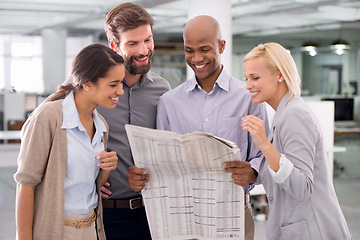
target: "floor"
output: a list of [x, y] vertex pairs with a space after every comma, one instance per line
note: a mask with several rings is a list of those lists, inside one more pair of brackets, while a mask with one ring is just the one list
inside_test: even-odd
[[[336, 145], [345, 146], [348, 150], [343, 153], [339, 153], [335, 154], [336, 166], [334, 173], [334, 184], [340, 204], [351, 232], [353, 239], [360, 239], [360, 158], [358, 151], [360, 148], [360, 136], [336, 139]], [[15, 218], [14, 214], [16, 185], [13, 179], [13, 175], [16, 170], [16, 158], [19, 146], [17, 144], [0, 144], [0, 210], [1, 214], [0, 223], [0, 239], [5, 240], [10, 240], [15, 239]], [[259, 221], [255, 221], [255, 240], [265, 240], [265, 230], [266, 220], [262, 220], [258, 217]]]

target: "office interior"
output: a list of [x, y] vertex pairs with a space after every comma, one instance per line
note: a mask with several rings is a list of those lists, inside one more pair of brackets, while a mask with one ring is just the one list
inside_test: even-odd
[[[266, 42], [278, 42], [290, 51], [297, 65], [301, 79], [302, 96], [314, 110], [322, 125], [329, 158], [329, 165], [332, 170], [334, 185], [343, 211], [354, 239], [360, 239], [360, 157], [358, 153], [360, 146], [360, 2], [356, 0], [221, 0], [139, 0], [134, 2], [142, 4], [155, 19], [154, 28], [155, 51], [151, 70], [166, 78], [174, 88], [190, 77], [192, 72], [186, 65], [183, 52], [182, 31], [185, 23], [192, 15], [207, 14], [214, 16], [220, 23], [227, 46], [222, 58], [224, 66], [237, 78], [244, 82], [242, 63], [245, 54], [258, 44]], [[16, 170], [16, 160], [19, 147], [18, 131], [31, 112], [66, 79], [69, 74], [72, 60], [81, 49], [90, 43], [108, 43], [103, 28], [106, 12], [116, 5], [128, 1], [103, 1], [87, 0], [79, 2], [68, 0], [43, 1], [23, 0], [13, 0], [0, 2], [0, 191], [0, 239], [15, 239], [15, 196], [16, 186], [12, 176]], [[265, 231], [267, 207], [263, 189], [257, 187], [253, 192], [252, 202], [256, 228], [255, 240], [265, 239]]]

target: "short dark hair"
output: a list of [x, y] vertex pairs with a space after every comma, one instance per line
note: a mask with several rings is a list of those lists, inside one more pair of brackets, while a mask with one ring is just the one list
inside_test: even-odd
[[77, 54], [72, 63], [72, 68], [71, 73], [72, 83], [65, 85], [60, 85], [57, 90], [47, 101], [54, 101], [60, 99], [64, 99], [72, 90], [76, 91], [82, 88], [82, 84], [89, 82], [96, 83], [99, 78], [105, 77], [111, 67], [120, 64], [124, 64], [124, 58], [108, 47], [102, 44], [91, 44], [84, 48]]
[[108, 12], [105, 21], [105, 31], [108, 39], [114, 42], [117, 47], [120, 43], [119, 34], [128, 30], [137, 28], [137, 27], [145, 25], [150, 25], [152, 31], [153, 29], [154, 20], [152, 17], [144, 8], [144, 7], [139, 4], [129, 3], [124, 3], [116, 6]]

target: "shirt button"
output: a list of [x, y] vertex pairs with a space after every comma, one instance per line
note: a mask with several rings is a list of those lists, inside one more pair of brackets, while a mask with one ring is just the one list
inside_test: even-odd
[[211, 96], [207, 95], [206, 98], [207, 99]]
[[209, 121], [209, 119], [207, 118], [205, 118], [205, 122]]
[[274, 199], [272, 198], [274, 197], [269, 197], [268, 200], [270, 204], [272, 204]]

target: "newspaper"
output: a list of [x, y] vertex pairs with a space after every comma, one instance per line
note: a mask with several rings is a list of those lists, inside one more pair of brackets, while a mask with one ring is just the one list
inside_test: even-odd
[[225, 240], [244, 239], [244, 195], [243, 188], [234, 184], [230, 174], [224, 172], [223, 161], [241, 160], [240, 149], [233, 143], [206, 133], [196, 132], [182, 135], [167, 131], [157, 130], [130, 125], [125, 125], [134, 160], [136, 166], [145, 169], [150, 176], [150, 180], [142, 191], [152, 239], [157, 240], [197, 239], [201, 240], [214, 239], [221, 239]]

